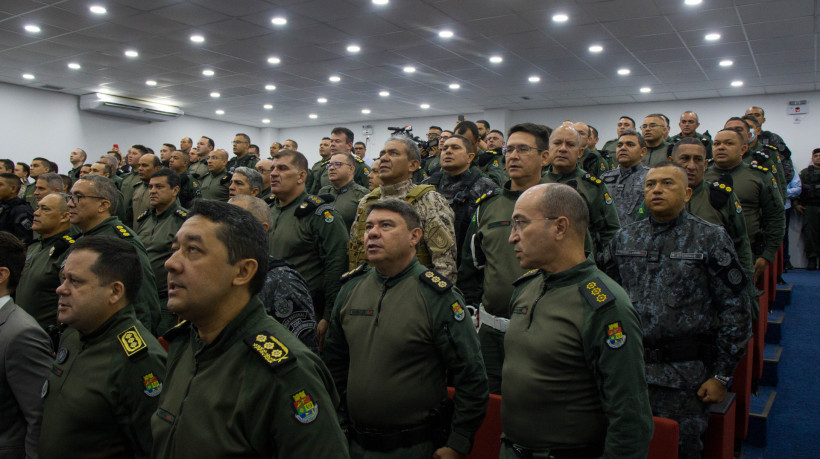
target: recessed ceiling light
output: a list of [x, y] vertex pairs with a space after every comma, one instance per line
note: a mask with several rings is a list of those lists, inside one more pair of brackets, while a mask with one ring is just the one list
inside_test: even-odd
[[151, 86], [155, 86], [157, 85], [157, 81], [153, 80], [147, 80], [145, 83], [146, 85]]
[[491, 56], [489, 59], [490, 62], [496, 64], [503, 62], [503, 58], [500, 56]]
[[351, 45], [347, 46], [346, 50], [351, 53], [356, 53], [360, 52], [361, 48], [357, 45]]
[[272, 121], [271, 120], [266, 118], [267, 119], [262, 119], [262, 123], [267, 124], [268, 124]]
[[555, 22], [562, 23], [568, 21], [569, 17], [565, 14], [557, 14], [552, 17], [552, 20]]
[[24, 28], [27, 32], [33, 33], [37, 33], [41, 32], [41, 28], [39, 26], [31, 24], [27, 25], [25, 25]]
[[588, 49], [590, 52], [595, 53], [599, 53], [603, 51], [603, 47], [600, 45], [591, 45]]
[[211, 92], [210, 95], [210, 97], [214, 98], [218, 98], [222, 95], [218, 92]]
[[95, 14], [104, 14], [108, 11], [105, 7], [97, 5], [94, 5], [89, 8], [90, 12], [91, 12]]
[[698, 5], [702, 3], [702, 0], [685, 0], [684, 3], [691, 6]]
[[196, 34], [195, 35], [191, 35], [190, 38], [191, 41], [197, 43], [201, 43], [205, 41], [205, 40], [204, 36]]
[[329, 77], [329, 81], [336, 83], [341, 81], [341, 78], [337, 75], [333, 75]]
[[278, 16], [271, 19], [272, 24], [280, 26], [287, 24], [287, 19], [283, 17]]
[[721, 38], [721, 35], [717, 33], [710, 33], [705, 36], [705, 39], [708, 41], [715, 41]]
[[225, 111], [221, 109], [218, 109], [214, 112], [218, 115], [224, 115]]
[[622, 68], [617, 70], [617, 74], [620, 75], [624, 76], [625, 75], [629, 75], [631, 72], [631, 70], [627, 68]]
[[429, 109], [430, 107], [430, 105], [425, 103], [423, 104], [421, 104], [420, 107], [422, 109]]
[[265, 90], [270, 91], [272, 91], [276, 89], [276, 86], [272, 84], [268, 84], [265, 86]]
[[312, 119], [317, 119], [318, 117], [318, 115], [316, 114], [309, 114], [309, 118]]
[[201, 72], [205, 76], [212, 76], [216, 73], [211, 69], [205, 69]]
[[328, 99], [323, 97], [319, 98], [317, 100], [318, 103], [323, 104], [328, 102]]
[[380, 97], [387, 97], [391, 94], [387, 91], [380, 91], [379, 94]]
[[733, 81], [731, 83], [732, 88], [733, 87], [740, 87], [744, 85], [743, 81], [737, 80]]
[[535, 76], [530, 76], [528, 79], [529, 82], [534, 83], [540, 82], [540, 80], [541, 80], [539, 76], [537, 76], [533, 75]]
[[412, 73], [416, 72], [416, 68], [411, 66], [407, 66], [403, 68], [403, 71], [406, 73]]
[[264, 109], [269, 110], [273, 109], [273, 105], [271, 104], [265, 104], [263, 107]]
[[641, 87], [640, 90], [641, 93], [649, 93], [653, 90], [649, 87]]
[[364, 109], [362, 109], [361, 112], [363, 114], [370, 114], [371, 112], [371, 110], [366, 108]]
[[81, 65], [78, 63], [72, 62], [67, 64], [68, 68], [75, 70], [77, 70], [81, 68]]
[[281, 59], [275, 56], [272, 56], [267, 59], [267, 61], [268, 63], [273, 64], [279, 64], [281, 61]]
[[455, 90], [460, 89], [460, 84], [454, 83], [449, 85], [449, 88]]
[[378, 5], [384, 5], [388, 4], [389, 0], [372, 0], [372, 3]]
[[139, 56], [139, 53], [135, 50], [126, 50], [124, 53], [125, 56], [129, 57], [134, 58]]
[[724, 67], [729, 67], [733, 65], [733, 61], [731, 60], [725, 59], [727, 60], [722, 60], [719, 62], [719, 66]]
[[21, 76], [25, 79], [30, 80], [36, 79], [34, 75], [29, 73], [26, 73]]
[[448, 30], [443, 30], [438, 33], [439, 37], [444, 38], [451, 38], [455, 35], [454, 34], [452, 31]]

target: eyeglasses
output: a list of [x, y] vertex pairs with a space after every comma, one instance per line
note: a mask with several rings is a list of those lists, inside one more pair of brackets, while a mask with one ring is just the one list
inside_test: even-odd
[[539, 151], [537, 147], [533, 147], [526, 145], [515, 145], [511, 146], [505, 146], [505, 152], [508, 153], [518, 152], [521, 155], [525, 155], [533, 151], [537, 152]]
[[639, 127], [642, 129], [653, 128], [653, 129], [659, 127], [663, 127], [665, 126], [660, 124], [654, 123], [650, 123], [648, 124], [643, 124]]
[[75, 205], [79, 204], [80, 200], [84, 198], [90, 198], [106, 200], [109, 199], [104, 197], [98, 196], [86, 195], [74, 194], [70, 194], [67, 199], [69, 203], [75, 204]]
[[558, 219], [560, 217], [545, 217], [543, 218], [538, 218], [531, 220], [527, 220], [525, 221], [518, 218], [513, 218], [513, 222], [512, 229], [513, 232], [520, 232], [524, 230], [532, 221], [543, 220], [548, 220], [546, 221]]
[[353, 165], [345, 162], [328, 162], [326, 166], [328, 169], [332, 167], [335, 168], [339, 168], [343, 166], [344, 165], [351, 166]]

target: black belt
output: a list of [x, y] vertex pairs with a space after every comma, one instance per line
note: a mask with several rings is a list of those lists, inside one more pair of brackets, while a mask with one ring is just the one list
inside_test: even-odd
[[714, 342], [714, 337], [711, 335], [700, 335], [693, 337], [684, 337], [665, 340], [661, 343], [644, 343], [644, 359], [646, 363], [665, 363], [695, 361], [701, 361], [708, 365], [714, 361], [716, 357]]
[[351, 426], [348, 432], [351, 440], [354, 440], [366, 450], [382, 452], [388, 452], [399, 448], [412, 446], [421, 443], [433, 440], [433, 432], [425, 425], [415, 427], [396, 429], [392, 430], [363, 428]]
[[603, 453], [603, 446], [561, 447], [538, 449], [532, 449], [517, 444], [506, 438], [502, 438], [502, 441], [510, 447], [518, 458], [523, 459], [531, 459], [537, 454], [547, 454], [548, 459], [591, 459], [600, 457]]

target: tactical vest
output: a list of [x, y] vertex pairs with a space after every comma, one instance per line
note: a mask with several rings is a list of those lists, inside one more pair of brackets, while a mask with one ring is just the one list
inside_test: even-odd
[[[463, 245], [463, 239], [466, 233], [476, 207], [476, 200], [481, 196], [472, 194], [472, 190], [476, 182], [483, 177], [479, 172], [475, 171], [474, 177], [467, 182], [452, 198], [448, 198], [447, 201], [454, 213], [454, 227], [456, 235], [457, 249], [459, 253]], [[444, 171], [432, 175], [429, 185], [434, 185], [438, 190], [445, 175]]]

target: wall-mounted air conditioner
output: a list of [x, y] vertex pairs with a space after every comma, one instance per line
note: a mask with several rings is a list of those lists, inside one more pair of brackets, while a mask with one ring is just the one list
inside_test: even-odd
[[144, 100], [134, 99], [100, 93], [93, 93], [80, 96], [80, 109], [83, 110], [107, 115], [141, 120], [154, 121], [165, 121], [175, 119], [185, 114], [179, 107], [152, 102]]

